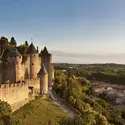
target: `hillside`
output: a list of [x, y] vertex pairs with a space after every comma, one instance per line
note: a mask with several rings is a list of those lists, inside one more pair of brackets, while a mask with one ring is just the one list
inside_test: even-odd
[[61, 120], [59, 119], [61, 119], [65, 117], [69, 117], [67, 116], [69, 115], [64, 112], [56, 105], [54, 103], [51, 99], [47, 98], [38, 98], [40, 99], [36, 99], [27, 104], [12, 114], [14, 115], [18, 118], [21, 124], [22, 125], [56, 125], [57, 122]]

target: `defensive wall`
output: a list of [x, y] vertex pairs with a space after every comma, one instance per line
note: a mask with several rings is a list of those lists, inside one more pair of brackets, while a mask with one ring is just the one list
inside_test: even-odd
[[0, 99], [3, 101], [7, 101], [11, 106], [13, 111], [19, 108], [25, 104], [29, 102], [29, 100], [32, 100], [36, 94], [37, 95], [39, 93], [40, 83], [39, 79], [33, 79], [35, 80], [30, 79], [32, 80], [26, 80], [25, 82], [21, 83], [5, 84], [0, 84]]

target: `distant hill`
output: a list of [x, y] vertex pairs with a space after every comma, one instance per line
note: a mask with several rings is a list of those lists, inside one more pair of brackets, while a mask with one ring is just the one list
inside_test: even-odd
[[90, 68], [94, 67], [108, 69], [124, 69], [125, 68], [125, 64], [119, 64], [111, 63], [97, 64], [99, 63], [91, 64], [76, 64], [62, 63], [53, 63], [53, 64], [55, 68], [59, 68], [63, 69], [71, 67], [74, 68], [87, 68], [92, 67]]

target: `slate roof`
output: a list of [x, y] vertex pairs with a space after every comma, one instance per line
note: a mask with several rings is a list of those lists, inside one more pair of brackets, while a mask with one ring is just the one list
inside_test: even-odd
[[10, 57], [23, 56], [16, 50], [9, 50], [8, 55]]
[[49, 54], [49, 53], [46, 47], [44, 47], [43, 51], [42, 49], [40, 54]]
[[27, 51], [27, 54], [37, 54], [37, 51], [34, 45], [32, 44], [34, 43], [31, 43]]
[[37, 75], [43, 75], [47, 74], [46, 67], [45, 69], [44, 63], [42, 67], [40, 70]]

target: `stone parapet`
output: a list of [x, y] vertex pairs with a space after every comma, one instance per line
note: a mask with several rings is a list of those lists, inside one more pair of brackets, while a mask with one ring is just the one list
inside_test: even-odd
[[13, 87], [19, 87], [29, 85], [25, 83], [14, 83], [12, 84], [0, 84], [0, 89], [9, 88], [13, 88], [11, 87], [15, 88]]

